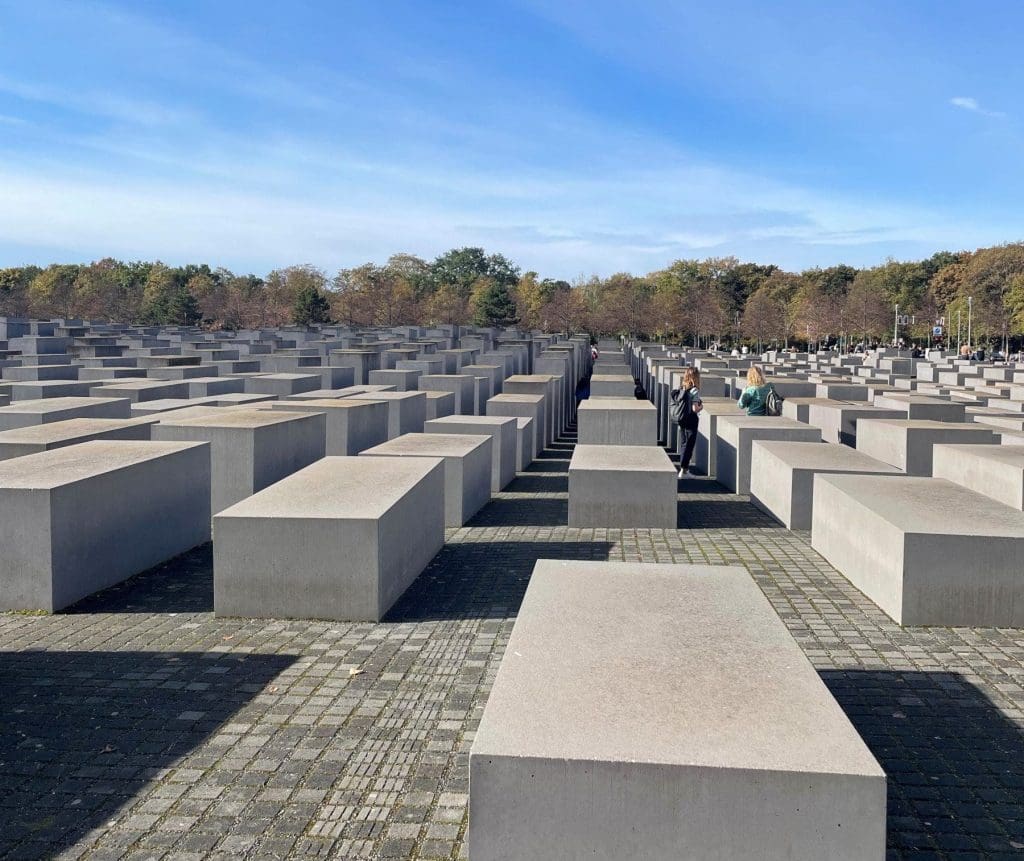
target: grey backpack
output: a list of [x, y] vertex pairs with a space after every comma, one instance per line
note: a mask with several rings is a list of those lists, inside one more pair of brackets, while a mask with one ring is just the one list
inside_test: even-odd
[[769, 416], [781, 416], [783, 411], [784, 398], [777, 393], [773, 386], [770, 385], [765, 401], [765, 414]]

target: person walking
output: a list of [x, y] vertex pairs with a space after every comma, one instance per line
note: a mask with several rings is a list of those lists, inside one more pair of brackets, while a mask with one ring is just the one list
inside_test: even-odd
[[767, 383], [763, 372], [759, 366], [751, 365], [747, 372], [747, 386], [742, 393], [738, 401], [738, 406], [746, 411], [748, 416], [767, 416], [767, 398], [772, 386]]
[[700, 374], [696, 368], [688, 367], [683, 372], [682, 388], [670, 392], [672, 404], [672, 414], [678, 425], [682, 450], [678, 477], [682, 478], [691, 471], [690, 465], [695, 445], [699, 423], [699, 415], [704, 407], [700, 395]]

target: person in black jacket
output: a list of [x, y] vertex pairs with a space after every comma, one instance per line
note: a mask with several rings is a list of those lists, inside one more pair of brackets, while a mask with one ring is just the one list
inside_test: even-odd
[[699, 415], [704, 407], [700, 395], [700, 373], [696, 368], [688, 367], [683, 372], [682, 389], [674, 390], [669, 394], [679, 414], [678, 424], [682, 449], [680, 465], [678, 476], [681, 478], [690, 472], [690, 465], [695, 445], [699, 423]]

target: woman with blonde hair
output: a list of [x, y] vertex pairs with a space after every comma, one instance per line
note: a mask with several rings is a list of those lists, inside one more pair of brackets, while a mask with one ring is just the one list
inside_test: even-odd
[[738, 401], [738, 406], [746, 410], [748, 416], [767, 416], [767, 398], [772, 386], [767, 383], [762, 369], [757, 365], [752, 364], [749, 368], [747, 374], [747, 386], [742, 393]]
[[695, 367], [686, 367], [683, 372], [682, 387], [670, 393], [672, 418], [678, 423], [682, 450], [678, 477], [682, 478], [689, 472], [699, 424], [699, 414], [704, 407], [700, 395], [700, 373]]

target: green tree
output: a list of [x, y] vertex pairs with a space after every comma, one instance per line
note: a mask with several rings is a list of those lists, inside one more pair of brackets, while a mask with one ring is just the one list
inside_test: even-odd
[[308, 325], [328, 322], [330, 318], [330, 303], [322, 291], [315, 284], [307, 284], [301, 288], [296, 295], [292, 311], [292, 320], [299, 325]]
[[515, 303], [511, 296], [507, 285], [490, 278], [480, 278], [473, 286], [471, 303], [473, 323], [478, 326], [508, 327], [518, 321]]
[[489, 278], [508, 287], [515, 286], [519, 277], [519, 269], [501, 254], [493, 254], [488, 256], [482, 248], [474, 247], [465, 247], [451, 250], [440, 256], [431, 264], [430, 270], [435, 289], [443, 285], [453, 285], [464, 298], [469, 297], [476, 282], [481, 278]]
[[0, 316], [23, 316], [29, 312], [30, 304], [29, 290], [33, 280], [43, 271], [39, 267], [33, 266], [0, 269]]

